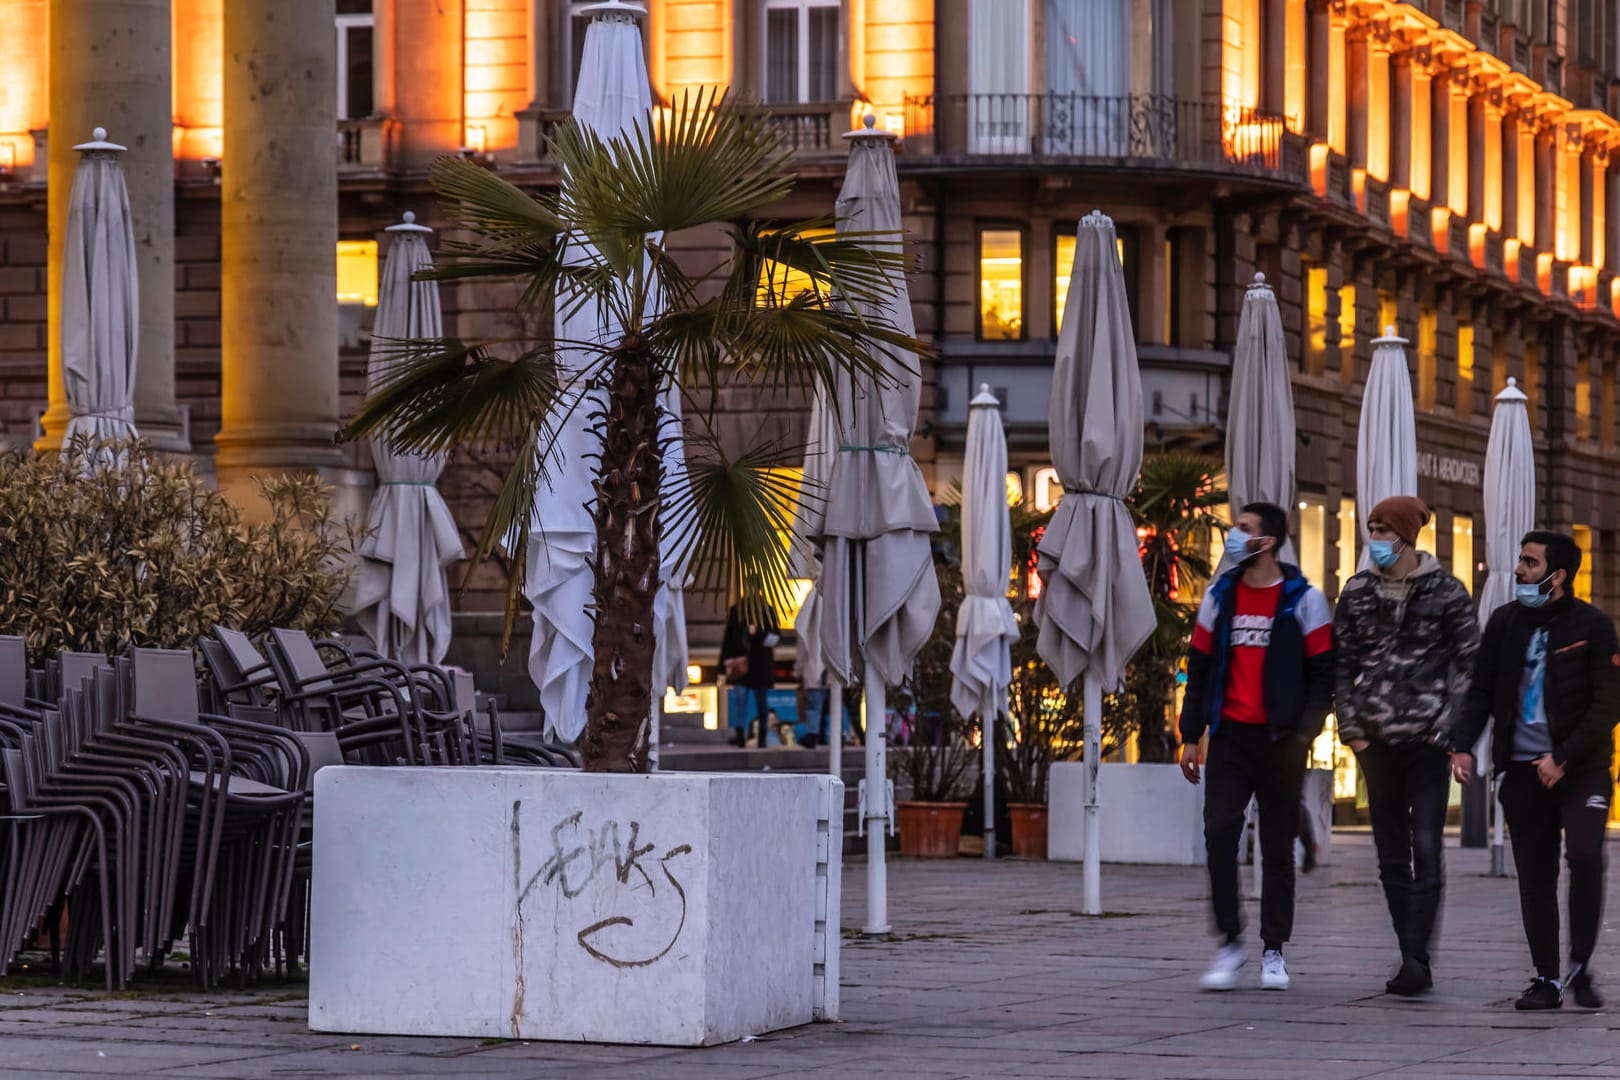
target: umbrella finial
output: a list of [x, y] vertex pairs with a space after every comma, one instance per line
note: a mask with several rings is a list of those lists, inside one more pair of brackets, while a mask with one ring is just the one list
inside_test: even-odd
[[991, 389], [988, 383], [981, 383], [977, 394], [970, 402], [970, 408], [993, 407], [998, 409], [1001, 405], [1001, 401]]
[[1109, 216], [1099, 209], [1095, 209], [1083, 217], [1081, 223], [1082, 227], [1099, 227], [1106, 224], [1111, 227], [1114, 223]]
[[600, 17], [604, 19], [619, 18], [633, 21], [647, 18], [647, 9], [643, 4], [624, 0], [599, 0], [599, 2], [583, 5], [575, 10], [577, 14]]
[[92, 141], [75, 145], [73, 150], [86, 154], [99, 154], [106, 156], [126, 151], [127, 147], [107, 141], [108, 132], [103, 126], [96, 126], [92, 132]]
[[392, 233], [409, 233], [424, 234], [433, 232], [431, 228], [416, 223], [416, 214], [412, 211], [407, 210], [402, 215], [402, 222], [398, 224], [388, 227], [385, 231]]
[[876, 128], [877, 118], [873, 112], [868, 111], [861, 119], [861, 126], [843, 135], [848, 140], [883, 139], [887, 141], [895, 141], [899, 138], [895, 133], [884, 130], [880, 130]]
[[1518, 388], [1518, 380], [1514, 377], [1510, 376], [1504, 389], [1496, 395], [1495, 400], [1499, 403], [1527, 403], [1528, 399], [1526, 394]]
[[1396, 328], [1394, 324], [1390, 324], [1385, 327], [1384, 333], [1386, 337], [1394, 337], [1396, 333]]
[[1246, 287], [1246, 294], [1252, 296], [1269, 296], [1273, 295], [1272, 287], [1267, 283], [1265, 273], [1257, 272], [1252, 283]]

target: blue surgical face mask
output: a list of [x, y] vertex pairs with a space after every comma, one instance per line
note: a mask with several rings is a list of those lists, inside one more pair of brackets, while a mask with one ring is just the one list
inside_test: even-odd
[[1238, 526], [1234, 526], [1229, 529], [1226, 539], [1226, 550], [1231, 552], [1235, 561], [1240, 564], [1245, 563], [1260, 552], [1251, 547], [1254, 538]]
[[1550, 591], [1547, 587], [1552, 575], [1550, 573], [1547, 578], [1535, 583], [1515, 582], [1515, 600], [1520, 604], [1529, 608], [1539, 608], [1545, 605], [1550, 600]]
[[1381, 569], [1387, 569], [1394, 565], [1399, 557], [1398, 541], [1380, 540], [1370, 540], [1368, 544], [1369, 556], [1374, 565]]

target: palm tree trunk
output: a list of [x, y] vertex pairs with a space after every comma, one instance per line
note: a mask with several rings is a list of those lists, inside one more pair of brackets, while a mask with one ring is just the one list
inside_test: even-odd
[[654, 599], [660, 583], [660, 490], [663, 454], [659, 438], [659, 375], [653, 355], [633, 338], [618, 349], [612, 368], [603, 424], [603, 441], [596, 488], [597, 546], [594, 593], [596, 615], [593, 634], [594, 664], [587, 702], [587, 723], [580, 743], [585, 770], [601, 772], [644, 772], [647, 767], [655, 638]]

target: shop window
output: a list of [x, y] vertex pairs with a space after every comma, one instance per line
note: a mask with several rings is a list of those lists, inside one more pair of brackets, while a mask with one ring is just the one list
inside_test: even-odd
[[1167, 238], [1163, 244], [1161, 263], [1161, 308], [1163, 316], [1161, 340], [1168, 345], [1178, 345], [1178, 328], [1179, 298], [1176, 283], [1175, 263], [1178, 245], [1173, 238]]
[[374, 113], [374, 88], [373, 57], [374, 19], [371, 0], [342, 0], [337, 4], [336, 36], [337, 119], [365, 119]]
[[[1074, 232], [1056, 234], [1054, 248], [1054, 338], [1060, 329], [1067, 298], [1075, 256], [1076, 238]], [[1133, 328], [1137, 323], [1137, 233], [1129, 226], [1116, 226], [1116, 249], [1126, 287], [1127, 303]]]
[[[758, 288], [756, 294], [756, 306], [785, 305], [801, 294], [812, 289], [816, 283], [809, 273], [767, 258], [762, 263]], [[835, 235], [835, 230], [830, 227], [803, 229], [798, 235], [806, 239], [813, 240]]]
[[1342, 593], [1344, 586], [1355, 572], [1358, 547], [1359, 528], [1354, 497], [1342, 497], [1338, 514], [1337, 561], [1337, 576], [1338, 592]]
[[1017, 228], [980, 228], [978, 237], [979, 289], [979, 338], [987, 341], [1024, 339], [1024, 233]]
[[1416, 397], [1418, 409], [1427, 412], [1434, 412], [1436, 397], [1438, 333], [1438, 319], [1436, 309], [1426, 305], [1419, 308], [1417, 351], [1417, 380]]
[[1307, 347], [1303, 350], [1301, 358], [1301, 369], [1310, 374], [1320, 374], [1327, 346], [1327, 314], [1328, 274], [1326, 267], [1306, 263]]
[[1418, 550], [1434, 554], [1438, 553], [1438, 531], [1435, 516], [1431, 513], [1428, 521], [1420, 530], [1417, 545]]
[[1055, 468], [1045, 467], [1035, 471], [1032, 482], [1034, 507], [1039, 512], [1044, 513], [1054, 508], [1062, 498], [1062, 485], [1061, 480]]
[[337, 301], [341, 304], [362, 304], [369, 307], [377, 305], [378, 281], [378, 243], [374, 240], [337, 241], [336, 251], [337, 265]]
[[1342, 285], [1339, 291], [1339, 300], [1340, 306], [1338, 323], [1341, 379], [1347, 385], [1354, 384], [1356, 367], [1355, 358], [1355, 341], [1357, 321], [1357, 289], [1353, 283]]
[[1298, 502], [1299, 520], [1299, 541], [1298, 550], [1299, 568], [1308, 580], [1319, 585], [1326, 580], [1327, 572], [1327, 506], [1321, 499], [1308, 496]]
[[766, 102], [780, 104], [830, 102], [837, 98], [837, 73], [839, 50], [839, 0], [765, 0], [764, 85]]
[[1466, 418], [1472, 414], [1474, 405], [1475, 332], [1473, 324], [1469, 322], [1459, 322], [1457, 330], [1457, 383], [1454, 409], [1456, 416]]
[[1576, 361], [1575, 382], [1574, 386], [1575, 400], [1574, 414], [1576, 439], [1587, 440], [1592, 439], [1592, 402], [1591, 361], [1587, 355], [1578, 355]]
[[1571, 534], [1580, 550], [1582, 558], [1580, 567], [1576, 574], [1573, 584], [1574, 595], [1579, 599], [1590, 601], [1592, 597], [1593, 565], [1593, 531], [1588, 525], [1573, 525]]
[[1474, 577], [1475, 569], [1473, 523], [1471, 517], [1464, 515], [1454, 515], [1452, 521], [1452, 572], [1472, 596], [1475, 586]]

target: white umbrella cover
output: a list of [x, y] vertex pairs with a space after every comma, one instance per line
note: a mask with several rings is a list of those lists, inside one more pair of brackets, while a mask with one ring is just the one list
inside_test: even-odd
[[807, 430], [805, 456], [795, 517], [791, 551], [796, 577], [811, 579], [812, 584], [795, 619], [799, 675], [806, 685], [819, 685], [826, 681], [827, 671], [823, 656], [821, 637], [822, 602], [821, 561], [813, 538], [824, 535], [825, 503], [838, 437], [832, 412], [827, 405], [824, 393], [818, 390], [813, 397]]
[[[367, 517], [368, 536], [361, 548], [356, 587], [356, 617], [363, 631], [384, 655], [412, 664], [440, 664], [448, 651], [452, 625], [447, 569], [465, 556], [454, 517], [435, 484], [444, 466], [444, 456], [399, 454], [390, 449], [385, 438], [370, 440], [379, 481]], [[416, 273], [433, 265], [426, 239], [431, 230], [415, 223], [415, 213], [405, 212], [403, 223], [387, 229], [393, 238], [380, 280], [368, 378], [368, 392], [375, 392], [381, 385], [390, 351], [402, 340], [442, 337], [442, 312], [437, 282], [412, 280]]]
[[958, 610], [955, 642], [950, 663], [952, 674], [951, 702], [963, 717], [979, 714], [984, 763], [985, 857], [994, 859], [994, 759], [998, 720], [1011, 679], [1011, 647], [1018, 637], [1020, 628], [1007, 597], [1012, 558], [1011, 532], [1006, 489], [1007, 447], [996, 397], [985, 384], [971, 401], [965, 451], [961, 512], [962, 520], [961, 560], [965, 591]]
[[[887, 687], [901, 683], [933, 628], [941, 604], [929, 538], [938, 526], [925, 482], [909, 448], [922, 390], [916, 356], [891, 349], [877, 350], [886, 379], [840, 377], [834, 402], [836, 446], [822, 526], [821, 633], [824, 666], [838, 684], [849, 685], [854, 676], [850, 631], [852, 615], [860, 617], [858, 643], [865, 660], [866, 750], [860, 819], [868, 839], [868, 933], [887, 933], [884, 833], [893, 824], [884, 752]], [[901, 236], [902, 224], [891, 133], [877, 131], [870, 115], [863, 130], [850, 133], [851, 152], [836, 208], [838, 231]], [[851, 303], [872, 321], [913, 335], [914, 324], [904, 270], [894, 271], [892, 291], [878, 304]]]
[[1156, 627], [1156, 616], [1141, 564], [1133, 520], [1124, 501], [1138, 480], [1143, 450], [1143, 409], [1137, 357], [1112, 219], [1097, 210], [1081, 220], [1055, 360], [1049, 415], [1050, 455], [1065, 490], [1036, 550], [1043, 589], [1034, 613], [1039, 625], [1037, 650], [1065, 688], [1084, 675], [1083, 717], [1088, 781], [1083, 911], [1100, 913], [1100, 836], [1097, 797], [1102, 692], [1120, 688], [1128, 661]]
[[[589, 460], [599, 445], [593, 418], [600, 408], [599, 394], [575, 404], [556, 428], [547, 467], [547, 482], [540, 486], [531, 518], [525, 593], [533, 606], [534, 629], [527, 667], [538, 689], [547, 728], [558, 739], [572, 742], [583, 729], [593, 658], [593, 631], [595, 524], [588, 507], [594, 496]], [[609, 2], [580, 9], [596, 16], [587, 28], [573, 108], [574, 120], [606, 140], [617, 137], [651, 118], [651, 93], [638, 18], [646, 12], [635, 5]], [[654, 724], [660, 704], [655, 688], [685, 689], [687, 657], [682, 583], [684, 570], [667, 550], [661, 564], [662, 588], [655, 599]], [[559, 342], [616, 342], [622, 329], [590, 305], [578, 306], [560, 295], [557, 305], [556, 336]], [[684, 481], [684, 451], [677, 437], [666, 446], [664, 487], [667, 492]], [[565, 380], [595, 359], [594, 354], [581, 353], [571, 364], [565, 344], [558, 349], [559, 375]], [[679, 392], [671, 387], [665, 394], [666, 423], [679, 433]], [[656, 755], [656, 729], [650, 745]]]
[[1373, 507], [1390, 496], [1417, 496], [1417, 458], [1413, 398], [1405, 350], [1408, 340], [1396, 336], [1394, 326], [1387, 326], [1384, 336], [1375, 340], [1370, 372], [1363, 396], [1357, 443], [1357, 524], [1363, 542], [1359, 570], [1372, 566], [1367, 542], [1367, 517]]
[[94, 441], [133, 439], [136, 435], [133, 406], [139, 316], [136, 254], [127, 184], [117, 156], [127, 148], [107, 141], [107, 130], [97, 127], [92, 141], [74, 146], [81, 155], [71, 192], [64, 241], [61, 289], [61, 359], [64, 388], [70, 414], [63, 441], [83, 435]]
[[[1296, 465], [1295, 419], [1285, 340], [1277, 301], [1263, 274], [1256, 274], [1254, 283], [1246, 290], [1233, 357], [1233, 370], [1227, 417], [1226, 468], [1231, 517], [1234, 521], [1244, 505], [1256, 502], [1272, 503], [1290, 512], [1294, 500]], [[1218, 574], [1236, 566], [1236, 552], [1224, 552]], [[1291, 542], [1285, 541], [1279, 556], [1284, 562], [1296, 562]]]

